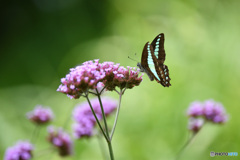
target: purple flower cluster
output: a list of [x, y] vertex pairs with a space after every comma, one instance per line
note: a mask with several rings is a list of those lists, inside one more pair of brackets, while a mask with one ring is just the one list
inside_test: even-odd
[[208, 100], [203, 103], [199, 102], [193, 102], [190, 106], [187, 112], [188, 116], [192, 117], [196, 117], [201, 116], [205, 118], [205, 119], [214, 123], [223, 123], [227, 121], [228, 117], [224, 108], [222, 104], [218, 102], [216, 102], [212, 100]]
[[72, 152], [73, 144], [71, 139], [69, 135], [65, 132], [64, 132], [62, 128], [55, 129], [53, 126], [49, 126], [51, 127], [48, 127], [48, 131], [49, 135], [48, 134], [47, 140], [57, 148], [60, 156], [67, 156], [72, 154]]
[[128, 69], [118, 65], [120, 64], [114, 64], [114, 62], [107, 62], [99, 63], [99, 59], [94, 61], [89, 61], [85, 62], [80, 66], [70, 69], [70, 73], [66, 75], [66, 77], [61, 79], [61, 83], [62, 83], [57, 90], [58, 91], [66, 94], [71, 98], [75, 98], [75, 99], [79, 98], [82, 94], [90, 89], [96, 89], [99, 82], [103, 82], [103, 84], [106, 88], [106, 89], [111, 91], [115, 89], [115, 87], [120, 87], [121, 89], [126, 88], [131, 88], [135, 86], [139, 85], [142, 80], [142, 76], [138, 77], [139, 75], [139, 71], [134, 68], [128, 67]]
[[[73, 126], [74, 134], [75, 137], [78, 138], [84, 137], [88, 137], [92, 136], [93, 132], [93, 129], [96, 123], [95, 117], [94, 116], [88, 103], [86, 102], [84, 102], [79, 105], [76, 106], [73, 112], [73, 117], [76, 122]], [[107, 116], [113, 112], [117, 107], [117, 102], [114, 100], [108, 97], [105, 97], [101, 98], [104, 111], [105, 115]], [[103, 119], [102, 118], [102, 114], [100, 104], [98, 99], [96, 98], [91, 100], [91, 104], [99, 120]]]
[[18, 142], [17, 142], [15, 146], [10, 147], [6, 150], [4, 160], [28, 160], [32, 158], [32, 153], [33, 149], [34, 149], [32, 144], [26, 141], [20, 141]]
[[52, 110], [49, 108], [45, 108], [40, 105], [37, 105], [34, 110], [28, 113], [27, 114], [27, 118], [31, 120], [33, 122], [37, 124], [44, 124], [52, 120], [54, 116]]
[[204, 123], [204, 121], [207, 121], [215, 123], [225, 123], [228, 119], [228, 117], [224, 108], [222, 104], [218, 102], [216, 102], [212, 100], [208, 100], [203, 103], [196, 101], [190, 104], [190, 105], [187, 111], [187, 115], [189, 116], [189, 123], [188, 127], [190, 131], [191, 130], [196, 133], [197, 132], [200, 130]]
[[204, 123], [204, 119], [200, 118], [196, 118], [190, 117], [188, 127], [188, 129], [194, 132], [195, 133], [197, 133], [202, 127]]
[[119, 64], [115, 64], [112, 62], [105, 62], [101, 64], [106, 76], [105, 77], [103, 80], [103, 82], [106, 87], [106, 89], [111, 91], [115, 89], [115, 87], [119, 87], [121, 89], [125, 88], [130, 89], [134, 87], [134, 86], [138, 86], [141, 82], [142, 80], [142, 76], [138, 77], [139, 75], [140, 70], [133, 67], [133, 68], [128, 66], [127, 68], [122, 67], [124, 66], [119, 66]]

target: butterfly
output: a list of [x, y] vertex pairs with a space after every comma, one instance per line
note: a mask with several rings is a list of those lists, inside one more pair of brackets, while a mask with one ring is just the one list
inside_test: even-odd
[[140, 69], [141, 72], [145, 72], [147, 74], [151, 81], [155, 80], [162, 85], [162, 86], [167, 87], [171, 86], [170, 82], [169, 71], [167, 65], [164, 64], [165, 58], [166, 56], [164, 48], [164, 34], [162, 33], [155, 37], [156, 38], [152, 41], [151, 45], [148, 41], [145, 45], [143, 49], [141, 61], [141, 63], [137, 63], [137, 65]]

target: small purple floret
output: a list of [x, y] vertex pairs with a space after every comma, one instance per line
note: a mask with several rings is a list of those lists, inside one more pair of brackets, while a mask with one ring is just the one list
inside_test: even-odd
[[188, 116], [196, 117], [197, 116], [201, 116], [203, 113], [203, 104], [201, 102], [197, 101], [192, 103], [191, 103], [189, 107], [187, 112]]
[[52, 110], [49, 108], [44, 108], [43, 106], [39, 105], [37, 105], [34, 109], [34, 110], [28, 113], [27, 114], [27, 118], [31, 120], [33, 122], [37, 124], [43, 124], [47, 123], [53, 119], [54, 117]]
[[51, 144], [57, 148], [60, 156], [68, 156], [72, 154], [73, 143], [69, 135], [65, 132], [64, 132], [62, 128], [59, 128], [57, 129], [52, 126], [51, 126], [49, 127], [48, 128], [48, 134], [49, 134], [47, 138], [47, 139]]
[[[84, 102], [79, 105], [76, 106], [73, 112], [73, 117], [76, 122], [73, 127], [74, 133], [75, 138], [88, 137], [92, 136], [93, 132], [93, 129], [96, 123], [95, 117], [94, 116], [88, 103], [86, 102]], [[107, 116], [114, 112], [117, 107], [117, 101], [116, 101], [111, 98], [107, 97], [103, 97], [101, 98], [104, 111], [104, 114]], [[91, 100], [91, 104], [99, 120], [103, 119], [102, 118], [102, 114], [100, 104], [98, 98], [96, 98]]]
[[10, 147], [6, 150], [4, 160], [30, 160], [32, 157], [32, 152], [34, 148], [32, 144], [26, 141], [21, 141], [17, 142], [15, 146]]
[[200, 118], [192, 118], [192, 116], [189, 120], [188, 129], [194, 132], [195, 133], [196, 133], [200, 130], [204, 123], [204, 119]]
[[82, 121], [78, 123], [75, 123], [73, 126], [74, 133], [73, 133], [75, 138], [79, 138], [78, 139], [82, 137], [89, 137], [93, 135], [94, 122], [93, 124], [92, 122], [88, 120], [89, 121]]
[[215, 123], [223, 123], [227, 121], [228, 117], [226, 114], [226, 112], [222, 104], [217, 102], [214, 102], [213, 100], [209, 100], [204, 102], [204, 108], [203, 113], [206, 119]]

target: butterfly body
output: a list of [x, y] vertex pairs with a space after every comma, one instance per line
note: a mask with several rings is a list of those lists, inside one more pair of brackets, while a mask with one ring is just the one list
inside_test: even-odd
[[153, 40], [151, 44], [148, 41], [145, 45], [143, 49], [141, 61], [142, 62], [137, 64], [137, 65], [140, 69], [141, 72], [145, 72], [152, 82], [155, 78], [155, 80], [162, 85], [162, 86], [167, 87], [171, 86], [170, 81], [169, 72], [168, 68], [164, 63], [166, 55], [165, 53], [164, 46], [164, 35], [165, 34], [161, 33]]

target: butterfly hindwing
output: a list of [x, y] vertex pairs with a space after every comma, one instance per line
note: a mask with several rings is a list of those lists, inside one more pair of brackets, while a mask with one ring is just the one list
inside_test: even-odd
[[167, 65], [159, 65], [157, 70], [158, 72], [159, 77], [161, 77], [161, 81], [162, 79], [161, 83], [164, 87], [168, 87], [171, 86], [170, 82], [171, 78], [169, 76], [169, 71]]
[[167, 87], [171, 86], [170, 82], [171, 78], [169, 76], [169, 71], [167, 65], [164, 65], [163, 67], [164, 71], [163, 69], [165, 77], [165, 84]]

